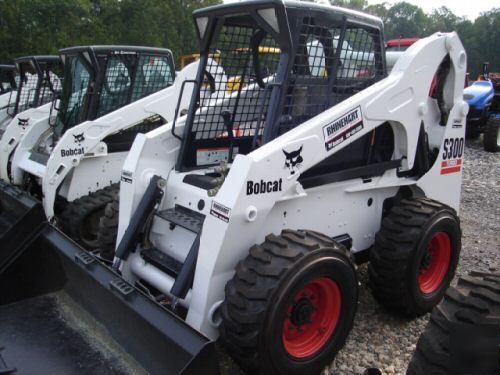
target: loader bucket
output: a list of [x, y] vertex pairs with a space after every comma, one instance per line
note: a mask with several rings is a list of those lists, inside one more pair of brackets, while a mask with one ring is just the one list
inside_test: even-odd
[[30, 239], [34, 238], [43, 225], [45, 217], [42, 205], [38, 202], [17, 188], [1, 180], [0, 181], [0, 273], [13, 262], [16, 258], [29, 243]]
[[[88, 373], [215, 374], [219, 372], [214, 343], [189, 326], [185, 322], [137, 288], [127, 283], [116, 273], [52, 226], [40, 219], [40, 208], [35, 199], [2, 185], [1, 201], [2, 209], [0, 215], [1, 225], [0, 250], [3, 267], [0, 277], [0, 373]], [[22, 240], [17, 247], [15, 240]], [[5, 237], [9, 246], [4, 246]]]

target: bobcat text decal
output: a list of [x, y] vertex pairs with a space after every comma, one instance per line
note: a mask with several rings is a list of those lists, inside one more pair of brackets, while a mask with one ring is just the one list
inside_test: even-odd
[[84, 147], [80, 147], [78, 148], [62, 150], [61, 151], [61, 157], [66, 157], [78, 155], [83, 155], [84, 153]]
[[268, 193], [282, 191], [282, 179], [280, 178], [279, 180], [275, 180], [269, 181], [260, 180], [260, 182], [247, 181], [247, 192], [246, 190], [247, 195], [255, 195]]
[[[75, 148], [70, 148], [61, 150], [61, 157], [68, 157], [73, 156], [82, 155], [86, 152], [85, 151], [84, 147], [79, 147]], [[77, 146], [81, 146], [81, 142], [85, 141], [84, 133], [80, 133], [82, 134], [71, 134], [74, 138], [74, 143], [79, 145]]]
[[352, 110], [323, 127], [323, 132], [326, 150], [329, 151], [340, 144], [353, 135], [363, 129], [363, 121], [361, 109], [359, 106]]

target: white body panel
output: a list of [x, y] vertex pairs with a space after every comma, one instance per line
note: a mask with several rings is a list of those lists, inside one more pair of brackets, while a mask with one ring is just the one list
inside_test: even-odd
[[402, 56], [404, 52], [402, 51], [388, 51], [385, 53], [386, 59], [386, 64], [388, 73], [389, 73], [393, 70], [392, 69], [401, 55]]
[[[17, 91], [15, 90], [1, 95], [0, 96], [0, 110], [3, 109], [8, 106], [8, 105], [11, 100], [14, 101], [16, 97], [17, 93]], [[12, 100], [11, 98], [12, 95]]]
[[122, 165], [127, 153], [125, 152], [117, 152], [97, 157], [83, 158], [77, 168], [74, 168], [64, 181], [58, 194], [62, 196], [70, 202], [117, 182], [120, 180]]
[[17, 94], [17, 90], [16, 90], [0, 95], [0, 128], [2, 128], [9, 120], [10, 122], [11, 117], [8, 113], [9, 103], [11, 103], [15, 102]]
[[[384, 200], [395, 195], [402, 185], [458, 209], [460, 197], [461, 168], [449, 173], [442, 172], [447, 139], [464, 138], [465, 118], [468, 108], [461, 98], [466, 67], [465, 51], [456, 33], [434, 35], [414, 43], [398, 60], [389, 76], [246, 155], [237, 155], [223, 184], [215, 197], [209, 197], [206, 190], [183, 183], [185, 174], [174, 170], [180, 142], [171, 135], [170, 125], [166, 125], [147, 134], [138, 136], [124, 164], [123, 171], [130, 179], [121, 183], [120, 199], [119, 242], [152, 176], [159, 175], [167, 180], [164, 197], [159, 209], [170, 208], [177, 204], [201, 213], [205, 215], [194, 279], [186, 322], [212, 339], [216, 339], [218, 335], [217, 327], [211, 319], [211, 314], [224, 298], [224, 286], [234, 273], [235, 264], [246, 256], [251, 245], [263, 241], [268, 233], [278, 234], [283, 228], [316, 230], [332, 236], [348, 233], [353, 239], [353, 252], [365, 249], [373, 244], [375, 234], [380, 226]], [[432, 145], [440, 150], [433, 165], [423, 177], [398, 177], [395, 169], [387, 170], [383, 175], [364, 181], [359, 178], [306, 189], [298, 182], [299, 175], [357, 139], [367, 134], [388, 120], [394, 131], [395, 147], [392, 160], [402, 159], [401, 172], [413, 168], [420, 127], [423, 120]], [[149, 238], [155, 247], [178, 259], [186, 256], [193, 238], [172, 233], [179, 230], [160, 223], [161, 219], [155, 218]], [[326, 150], [323, 128], [356, 108], [361, 108], [363, 128], [332, 150]], [[429, 87], [439, 65], [448, 53], [451, 58], [451, 68], [445, 88], [445, 102], [450, 111], [446, 126], [439, 125], [439, 111], [434, 99], [428, 97]], [[285, 166], [284, 151], [298, 150], [301, 146], [303, 162], [293, 175]], [[132, 283], [141, 277], [135, 273], [134, 265], [139, 255], [137, 250], [122, 265], [123, 276]], [[249, 194], [248, 184], [261, 181], [276, 185], [276, 190], [262, 194]], [[223, 220], [211, 214], [210, 210], [213, 200], [229, 209], [228, 220]], [[197, 205], [202, 198], [205, 207], [200, 210]], [[181, 134], [182, 120], [176, 131]], [[206, 173], [202, 169], [191, 173]], [[154, 287], [165, 289], [153, 282]]]
[[5, 107], [1, 109], [0, 110], [0, 129], [5, 129], [12, 119], [12, 117], [8, 114], [7, 109], [9, 107]]
[[[30, 127], [37, 127], [39, 123], [43, 122], [48, 123], [52, 103], [48, 103], [39, 107], [27, 110], [16, 115], [6, 126], [3, 135], [0, 139], [0, 179], [7, 181], [9, 180], [8, 169], [8, 164], [13, 152]], [[52, 116], [56, 116], [56, 111], [54, 111]]]

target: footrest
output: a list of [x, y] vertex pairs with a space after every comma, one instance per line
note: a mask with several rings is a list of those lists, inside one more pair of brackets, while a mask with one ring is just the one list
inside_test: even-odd
[[181, 206], [175, 206], [177, 207], [156, 212], [156, 215], [173, 224], [178, 225], [188, 230], [198, 234], [201, 230], [203, 223], [205, 217], [202, 214]]
[[141, 256], [144, 260], [162, 271], [175, 278], [176, 278], [182, 267], [182, 263], [157, 249], [153, 248], [152, 249], [142, 250], [141, 252]]

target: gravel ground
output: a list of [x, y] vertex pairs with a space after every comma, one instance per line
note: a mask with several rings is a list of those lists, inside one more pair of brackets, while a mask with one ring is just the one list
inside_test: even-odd
[[[337, 356], [333, 364], [323, 371], [323, 375], [334, 374], [361, 374], [369, 367], [375, 367], [381, 370], [383, 374], [404, 374], [419, 336], [426, 326], [430, 313], [413, 320], [403, 319], [387, 312], [375, 301], [367, 285], [368, 280], [367, 265], [359, 266], [358, 273], [361, 284], [358, 309], [353, 328], [344, 347]], [[500, 155], [483, 151], [482, 140], [474, 140], [466, 143], [460, 215], [463, 234], [461, 257], [457, 271], [458, 276], [463, 275], [472, 270], [487, 270], [499, 261], [500, 242], [496, 237], [496, 228], [500, 227]], [[235, 364], [221, 352], [222, 372], [226, 374], [237, 374], [241, 373]]]
[[[325, 374], [360, 374], [368, 367], [377, 367], [385, 374], [404, 374], [419, 336], [426, 326], [430, 313], [411, 321], [394, 316], [384, 310], [373, 298], [367, 284], [368, 278], [366, 265], [359, 268], [359, 276], [361, 283], [359, 305], [354, 325], [345, 346], [338, 354], [332, 366], [325, 370]], [[483, 151], [482, 140], [466, 142], [460, 215], [462, 231], [462, 251], [456, 276], [464, 275], [471, 270], [486, 271], [499, 261], [500, 242], [496, 236], [497, 230], [500, 226], [500, 155]]]

